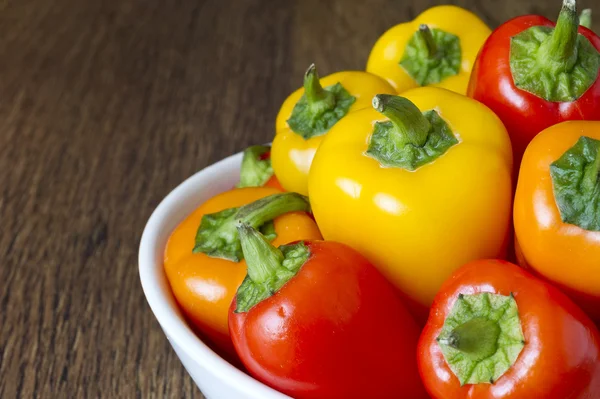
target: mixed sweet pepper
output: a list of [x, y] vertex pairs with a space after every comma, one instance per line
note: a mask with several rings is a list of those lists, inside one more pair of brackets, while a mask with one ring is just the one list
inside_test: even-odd
[[275, 122], [272, 146], [256, 145], [245, 149], [237, 185], [203, 203], [172, 232], [164, 253], [164, 268], [173, 293], [191, 326], [222, 355], [264, 383], [295, 398], [560, 398], [583, 399], [600, 398], [600, 283], [600, 38], [590, 30], [590, 10], [577, 14], [575, 0], [564, 0], [556, 24], [536, 14], [514, 18], [492, 31], [475, 14], [455, 6], [436, 6], [384, 33], [374, 45], [364, 71], [342, 71], [320, 78], [314, 64], [306, 70], [302, 86], [284, 101]]

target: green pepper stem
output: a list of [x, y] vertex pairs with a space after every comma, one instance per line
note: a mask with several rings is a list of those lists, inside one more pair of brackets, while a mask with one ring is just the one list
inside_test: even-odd
[[263, 186], [273, 175], [270, 158], [260, 159], [271, 150], [269, 146], [255, 145], [249, 147], [244, 151], [240, 171], [240, 180], [237, 186], [238, 188]]
[[493, 321], [485, 318], [474, 318], [454, 328], [448, 337], [438, 339], [438, 343], [450, 346], [466, 354], [474, 359], [483, 359], [491, 355], [496, 352], [498, 345], [498, 338], [501, 331], [497, 321]]
[[331, 92], [323, 88], [320, 82], [315, 64], [311, 64], [305, 73], [304, 80], [305, 95], [308, 103], [312, 110], [317, 114], [319, 114], [334, 107], [336, 102], [335, 95]]
[[552, 35], [541, 44], [539, 52], [540, 62], [548, 67], [551, 75], [555, 75], [559, 73], [571, 70], [575, 64], [578, 56], [577, 43], [579, 20], [576, 9], [576, 0], [563, 0], [563, 5]]
[[598, 147], [596, 156], [594, 162], [587, 167], [584, 173], [582, 184], [583, 188], [588, 192], [592, 192], [600, 180], [600, 144]]
[[280, 215], [284, 213], [296, 211], [310, 211], [310, 205], [306, 197], [296, 193], [284, 193], [280, 194], [274, 194], [263, 198], [240, 208], [236, 215], [236, 219], [241, 223], [247, 224], [256, 228]]
[[247, 224], [242, 223], [237, 226], [238, 231], [245, 260], [246, 260], [248, 277], [255, 283], [263, 283], [269, 280], [276, 274], [278, 269], [282, 267], [282, 263], [284, 259], [282, 251], [270, 244], [262, 234]]
[[250, 226], [242, 223], [237, 225], [237, 230], [247, 267], [247, 275], [238, 289], [236, 295], [237, 303], [235, 313], [241, 313], [249, 311], [252, 307], [276, 293], [296, 275], [304, 264], [308, 261], [310, 254], [309, 247], [302, 242], [282, 246], [275, 248], [261, 233]]
[[425, 24], [420, 24], [418, 31], [418, 35], [421, 41], [424, 45], [424, 49], [425, 47], [429, 58], [435, 58], [437, 55], [438, 49], [432, 33], [428, 26]]
[[258, 228], [277, 217], [285, 213], [297, 211], [310, 211], [310, 205], [307, 198], [299, 194], [290, 192], [270, 195], [238, 208], [230, 208], [214, 213], [204, 215], [197, 231], [193, 253], [204, 253], [210, 256], [224, 258], [237, 262], [243, 258], [242, 250], [240, 245], [236, 227], [238, 223], [248, 224], [254, 228]]
[[447, 363], [461, 385], [468, 384], [493, 383], [512, 367], [516, 361], [525, 344], [525, 340], [522, 329], [516, 301], [512, 293], [508, 296], [485, 292], [470, 294], [459, 294], [446, 317], [437, 341]]
[[389, 118], [394, 127], [395, 135], [394, 135], [397, 147], [401, 146], [408, 143], [418, 146], [423, 146], [427, 140], [428, 134], [431, 129], [431, 125], [427, 119], [413, 103], [404, 97], [382, 94], [378, 94], [372, 99], [373, 107], [379, 112]]
[[588, 8], [581, 11], [579, 18], [579, 25], [585, 27], [589, 29], [591, 29], [592, 25], [592, 10]]

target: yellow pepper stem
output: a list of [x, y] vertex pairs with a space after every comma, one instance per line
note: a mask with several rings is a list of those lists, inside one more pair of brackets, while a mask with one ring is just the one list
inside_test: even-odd
[[304, 93], [295, 105], [287, 122], [291, 130], [307, 140], [311, 138], [325, 133], [343, 117], [348, 113], [351, 106], [356, 101], [356, 97], [347, 91], [339, 82], [333, 85], [323, 88], [320, 82], [316, 67], [312, 63], [305, 73], [304, 80]]
[[437, 57], [438, 50], [437, 45], [433, 36], [432, 32], [426, 24], [421, 24], [418, 31], [418, 35], [420, 39], [427, 51], [429, 59]]
[[394, 128], [394, 134], [392, 136], [398, 148], [409, 143], [419, 147], [424, 145], [427, 140], [428, 134], [431, 129], [431, 125], [429, 121], [413, 103], [404, 97], [382, 94], [378, 94], [373, 99], [373, 107], [379, 112], [389, 118]]
[[304, 82], [305, 96], [310, 107], [314, 113], [319, 114], [335, 107], [336, 101], [334, 93], [324, 89], [320, 83], [319, 78], [315, 64], [311, 64], [305, 73]]

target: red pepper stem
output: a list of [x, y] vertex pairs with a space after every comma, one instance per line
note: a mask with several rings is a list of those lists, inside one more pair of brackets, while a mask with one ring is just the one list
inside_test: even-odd
[[443, 326], [437, 339], [440, 348], [449, 367], [462, 385], [467, 384], [493, 383], [513, 366], [525, 344], [518, 312], [516, 300], [512, 294], [508, 296], [486, 292], [471, 294], [458, 294], [456, 301], [445, 318]]
[[412, 144], [416, 146], [423, 146], [427, 140], [431, 125], [427, 118], [422, 113], [413, 103], [404, 97], [382, 94], [378, 94], [373, 99], [372, 103], [374, 108], [379, 112], [389, 118], [394, 128], [395, 135], [393, 136], [397, 148], [407, 144]]
[[262, 283], [272, 278], [281, 266], [284, 257], [281, 251], [273, 246], [262, 234], [247, 224], [242, 223], [238, 225], [238, 232], [247, 266], [248, 277], [256, 283]]
[[583, 188], [589, 192], [593, 191], [596, 185], [598, 185], [600, 181], [600, 146], [599, 144], [596, 156], [594, 162], [587, 167], [584, 173], [582, 184]]
[[297, 274], [300, 269], [309, 258], [310, 252], [307, 246], [302, 242], [282, 246], [276, 248], [258, 231], [247, 224], [239, 223], [237, 228], [247, 268], [247, 275], [238, 289], [236, 296], [237, 303], [235, 313], [241, 313], [246, 312], [261, 301], [273, 295]]
[[438, 342], [452, 347], [476, 359], [483, 359], [496, 352], [498, 339], [500, 332], [500, 328], [497, 321], [493, 321], [485, 318], [474, 318], [458, 326], [450, 333], [449, 337], [438, 339]]
[[576, 63], [578, 54], [577, 43], [579, 20], [577, 13], [575, 0], [563, 0], [563, 5], [558, 18], [556, 25], [552, 34], [546, 41], [541, 44], [539, 51], [540, 62], [547, 67], [550, 74], [555, 75], [562, 72], [570, 71]]
[[262, 186], [272, 177], [273, 173], [269, 153], [270, 155], [270, 146], [255, 145], [249, 147], [244, 151], [240, 171], [240, 181], [236, 187], [240, 188], [247, 187]]
[[317, 114], [321, 113], [326, 110], [331, 109], [335, 106], [336, 101], [333, 93], [324, 89], [321, 85], [315, 64], [311, 64], [305, 73], [304, 80], [304, 87], [306, 99], [312, 110]]
[[592, 25], [592, 10], [588, 8], [581, 11], [579, 18], [579, 25], [585, 27], [589, 29], [591, 29]]
[[423, 46], [427, 49], [428, 57], [431, 58], [435, 58], [437, 55], [438, 49], [432, 33], [429, 27], [425, 24], [421, 24], [418, 31], [420, 39], [425, 46]]

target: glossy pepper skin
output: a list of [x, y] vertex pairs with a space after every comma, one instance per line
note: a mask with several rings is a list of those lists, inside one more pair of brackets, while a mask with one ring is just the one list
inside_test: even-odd
[[[294, 109], [299, 101], [307, 93], [304, 87], [295, 91], [286, 98], [281, 107], [276, 119], [276, 134], [272, 144], [271, 158], [274, 171], [284, 190], [297, 192], [304, 195], [308, 194], [307, 183], [309, 170], [315, 153], [317, 149], [327, 132], [316, 134], [309, 138], [304, 138], [302, 134], [295, 132], [288, 122], [292, 115]], [[316, 90], [326, 89], [338, 83], [351, 95], [356, 98], [342, 118], [356, 111], [370, 106], [371, 99], [375, 94], [382, 93], [394, 94], [395, 90], [382, 78], [363, 71], [346, 71], [334, 73], [319, 79], [313, 64], [305, 75], [305, 86], [308, 86], [307, 77], [312, 75], [321, 85]]]
[[[444, 283], [433, 304], [427, 324], [420, 337], [418, 349], [418, 361], [421, 377], [431, 397], [435, 399], [529, 399], [533, 398], [556, 399], [570, 398], [575, 399], [590, 399], [600, 397], [600, 334], [590, 319], [574, 303], [555, 287], [538, 279], [521, 268], [507, 262], [495, 260], [479, 260], [468, 264], [458, 270]], [[507, 297], [512, 295], [518, 309], [518, 320], [525, 341], [514, 363], [493, 383], [485, 382], [461, 385], [445, 358], [438, 340], [445, 320], [462, 295], [466, 296], [481, 293], [490, 293]]]
[[[204, 215], [221, 211], [225, 209], [242, 206], [273, 194], [280, 193], [276, 189], [264, 187], [235, 189], [219, 194], [204, 203], [182, 221], [172, 233], [166, 245], [164, 256], [164, 267], [171, 288], [178, 303], [191, 324], [212, 341], [218, 349], [230, 354], [234, 353], [229, 334], [227, 322], [229, 306], [236, 291], [246, 274], [246, 265], [244, 260], [237, 262], [226, 259], [211, 257], [204, 253], [193, 253], [195, 236]], [[305, 212], [290, 212], [277, 217], [273, 222], [277, 236], [273, 242], [278, 245], [301, 239], [319, 239], [321, 236], [315, 222]]]
[[281, 392], [298, 399], [317, 398], [407, 398], [418, 399], [427, 397], [419, 377], [414, 359], [419, 332], [418, 326], [385, 278], [361, 254], [342, 244], [324, 241], [306, 241], [302, 244], [309, 253], [297, 272], [277, 291], [245, 311], [237, 312], [239, 292], [231, 307], [229, 322], [231, 334], [237, 353], [251, 375]]
[[316, 155], [309, 178], [309, 189], [313, 213], [325, 239], [342, 242], [356, 249], [369, 259], [398, 289], [415, 303], [418, 313], [424, 316], [442, 282], [457, 268], [468, 261], [479, 258], [504, 257], [510, 221], [512, 160], [509, 138], [501, 122], [489, 109], [474, 100], [444, 89], [424, 87], [402, 93], [421, 111], [436, 110], [459, 141], [436, 159], [412, 171], [403, 168], [384, 166], [375, 159], [366, 155], [376, 122], [384, 122], [390, 120], [373, 108], [351, 114], [330, 131]]
[[[540, 15], [525, 15], [509, 20], [495, 30], [485, 43], [475, 63], [468, 89], [468, 95], [489, 107], [498, 115], [508, 130], [513, 146], [515, 165], [517, 169], [528, 143], [542, 130], [560, 122], [570, 120], [597, 120], [600, 107], [600, 80], [596, 80], [581, 97], [571, 101], [551, 101], [516, 86], [511, 70], [510, 59], [511, 38], [534, 26], [554, 28], [555, 23]], [[577, 31], [586, 38], [596, 50], [600, 50], [600, 38], [588, 28], [580, 26]], [[554, 75], [550, 72], [545, 78], [552, 80]]]
[[[541, 132], [529, 145], [522, 162], [517, 187], [514, 206], [514, 221], [516, 236], [521, 253], [520, 262], [560, 287], [597, 321], [600, 321], [600, 275], [597, 268], [600, 263], [600, 232], [563, 221], [557, 202], [550, 166], [583, 137], [600, 140], [600, 122], [584, 121], [570, 121], [555, 125]], [[583, 169], [590, 172], [587, 179], [591, 178], [596, 190], [600, 190], [600, 183], [598, 179], [598, 166], [593, 170], [594, 164], [589, 164]], [[581, 186], [586, 177], [574, 176], [576, 186]], [[596, 218], [600, 221], [599, 211], [596, 207]], [[588, 204], [594, 200], [583, 200]], [[589, 189], [594, 190], [593, 184]]]
[[[398, 93], [421, 86], [400, 63], [406, 53], [409, 42], [423, 24], [431, 29], [437, 29], [455, 35], [459, 40], [460, 56], [457, 73], [444, 78], [439, 82], [427, 84], [433, 86], [448, 89], [461, 94], [466, 93], [471, 71], [478, 52], [491, 32], [490, 28], [474, 14], [457, 6], [445, 5], [430, 8], [411, 21], [394, 26], [380, 37], [371, 51], [366, 68], [368, 72], [381, 76], [388, 80]], [[442, 53], [440, 57], [446, 57]]]

